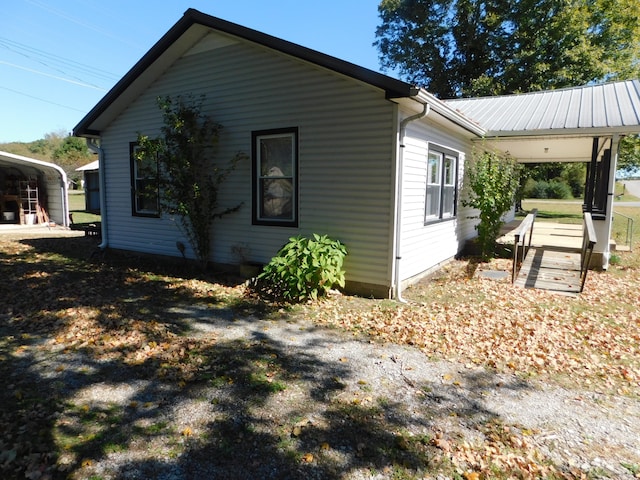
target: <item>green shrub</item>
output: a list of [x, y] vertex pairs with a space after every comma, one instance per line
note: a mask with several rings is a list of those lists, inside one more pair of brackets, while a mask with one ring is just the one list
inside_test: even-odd
[[563, 180], [556, 179], [549, 181], [528, 179], [524, 188], [524, 198], [551, 199], [566, 199], [573, 198], [573, 194], [571, 186]]
[[549, 182], [547, 198], [554, 199], [568, 199], [573, 198], [571, 187], [563, 181], [554, 181]]
[[463, 206], [471, 207], [477, 210], [477, 215], [469, 218], [478, 218], [479, 222], [475, 227], [478, 233], [478, 244], [480, 248], [482, 258], [487, 259], [495, 253], [496, 241], [503, 223], [502, 216], [514, 206], [517, 191], [519, 187], [519, 181], [520, 167], [514, 159], [508, 157], [504, 159], [494, 152], [488, 151], [474, 151], [471, 161], [468, 165], [466, 170], [467, 190], [467, 197], [462, 200]]
[[538, 181], [533, 188], [531, 198], [546, 199], [550, 197], [548, 197], [549, 191], [549, 183], [545, 181]]
[[345, 284], [345, 273], [342, 269], [344, 259], [347, 253], [345, 246], [338, 241], [331, 239], [325, 235], [321, 236], [314, 234], [312, 238], [306, 238], [301, 236], [291, 237], [288, 243], [282, 247], [278, 253], [264, 268], [262, 273], [257, 277], [254, 286], [258, 293], [274, 300], [296, 303], [318, 298], [325, 295], [335, 284], [343, 288]]
[[527, 178], [522, 189], [522, 197], [525, 198], [535, 198], [533, 194], [535, 187], [536, 189], [537, 181], [531, 178]]

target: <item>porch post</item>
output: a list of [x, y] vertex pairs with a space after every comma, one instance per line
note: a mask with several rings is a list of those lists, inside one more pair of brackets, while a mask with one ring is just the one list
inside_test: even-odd
[[620, 136], [616, 132], [611, 139], [611, 165], [609, 169], [609, 186], [607, 192], [607, 207], [605, 224], [607, 229], [607, 236], [605, 237], [607, 241], [607, 249], [606, 254], [603, 259], [602, 268], [606, 270], [609, 266], [609, 260], [611, 257], [611, 234], [613, 223], [613, 201], [615, 197], [616, 189], [616, 171], [618, 168], [618, 149], [620, 145]]
[[584, 210], [591, 213], [593, 209], [597, 167], [597, 159], [599, 148], [599, 138], [594, 136], [592, 144], [592, 151], [591, 160], [587, 167], [587, 174], [585, 190], [585, 195]]
[[605, 218], [604, 222], [595, 222], [600, 224], [595, 232], [599, 240], [594, 250], [602, 252], [602, 269], [608, 269], [610, 256], [610, 242], [612, 230], [613, 212], [613, 206], [615, 191], [615, 185], [619, 144], [620, 138], [618, 134], [613, 134], [611, 141], [611, 157], [607, 190], [607, 196], [605, 210]]

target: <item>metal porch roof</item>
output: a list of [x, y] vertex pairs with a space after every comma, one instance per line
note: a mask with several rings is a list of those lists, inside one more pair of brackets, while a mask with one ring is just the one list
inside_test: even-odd
[[592, 136], [599, 133], [629, 133], [640, 132], [640, 79], [603, 84], [536, 92], [516, 95], [447, 100], [447, 104], [467, 117], [477, 122], [487, 130], [487, 136], [520, 136], [550, 134], [574, 134], [578, 133]]
[[633, 80], [514, 95], [450, 100], [444, 101], [448, 106], [486, 129], [485, 142], [510, 154], [521, 162], [580, 162], [590, 160], [592, 152], [592, 138], [597, 137], [609, 138], [616, 134], [621, 135], [640, 133], [640, 80]]

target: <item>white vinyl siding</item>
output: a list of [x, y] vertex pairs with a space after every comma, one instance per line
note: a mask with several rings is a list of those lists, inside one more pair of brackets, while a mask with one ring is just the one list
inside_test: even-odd
[[[468, 218], [472, 211], [461, 207], [459, 200], [462, 192], [464, 169], [464, 160], [471, 150], [470, 143], [463, 134], [457, 134], [428, 118], [410, 123], [404, 140], [403, 162], [403, 193], [401, 221], [400, 255], [401, 259], [399, 271], [400, 281], [404, 282], [431, 270], [458, 254], [462, 249], [466, 240], [475, 236], [474, 221]], [[439, 219], [440, 206], [442, 201], [442, 217], [448, 221], [428, 221], [430, 213], [433, 219]], [[458, 163], [457, 169], [452, 165], [456, 162], [446, 160], [447, 156], [457, 157]], [[456, 199], [457, 205], [450, 201], [452, 197]]]
[[[109, 231], [109, 243], [111, 247], [179, 256], [175, 241], [187, 243], [172, 219], [166, 215], [156, 219], [131, 216], [128, 142], [136, 141], [137, 131], [151, 136], [157, 135], [162, 124], [155, 98], [166, 95], [206, 95], [204, 110], [223, 126], [217, 158], [224, 162], [240, 150], [248, 155], [230, 175], [219, 197], [220, 208], [244, 203], [239, 211], [214, 222], [212, 261], [220, 263], [238, 263], [232, 248], [240, 243], [248, 245], [250, 261], [267, 262], [292, 235], [326, 234], [343, 242], [349, 251], [345, 264], [347, 281], [390, 287], [393, 194], [394, 120], [395, 104], [386, 100], [381, 90], [272, 51], [243, 42], [227, 42], [224, 47], [207, 51], [203, 43], [200, 53], [183, 56], [103, 131], [102, 139], [105, 153]], [[252, 224], [251, 191], [251, 132], [294, 127], [298, 128], [299, 164], [298, 227], [290, 228]]]

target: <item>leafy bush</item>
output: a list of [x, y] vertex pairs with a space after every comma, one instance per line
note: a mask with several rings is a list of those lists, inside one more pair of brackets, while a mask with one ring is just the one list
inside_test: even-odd
[[528, 179], [525, 185], [524, 191], [524, 195], [526, 198], [549, 199], [564, 199], [573, 198], [572, 190], [571, 186], [562, 180], [558, 180], [544, 181], [545, 180], [536, 181], [532, 179]]
[[534, 184], [531, 195], [531, 198], [546, 199], [548, 198], [549, 188], [549, 183], [545, 181], [539, 181]]
[[345, 273], [342, 269], [344, 259], [347, 253], [345, 246], [337, 240], [333, 240], [326, 235], [320, 236], [314, 233], [312, 238], [306, 238], [301, 236], [291, 237], [288, 243], [282, 247], [276, 256], [264, 267], [263, 271], [256, 279], [254, 288], [262, 295], [278, 301], [294, 302], [301, 302], [323, 296], [336, 284], [343, 288], [345, 284]]
[[534, 197], [533, 197], [532, 193], [535, 187], [536, 187], [537, 181], [531, 178], [526, 178], [525, 182], [524, 180], [524, 184], [521, 188], [522, 190], [521, 192], [522, 198], [536, 198]]
[[475, 151], [466, 171], [468, 192], [467, 190], [467, 198], [462, 201], [463, 206], [470, 207], [478, 210], [477, 215], [470, 218], [479, 218], [479, 222], [475, 227], [478, 233], [478, 242], [483, 260], [495, 254], [495, 245], [503, 223], [502, 216], [514, 206], [516, 194], [519, 187], [519, 181], [520, 167], [514, 159], [501, 157], [496, 153], [488, 151], [479, 152]]
[[573, 198], [571, 187], [567, 183], [558, 181], [552, 181], [549, 183], [548, 194], [548, 198], [555, 199], [568, 199]]

